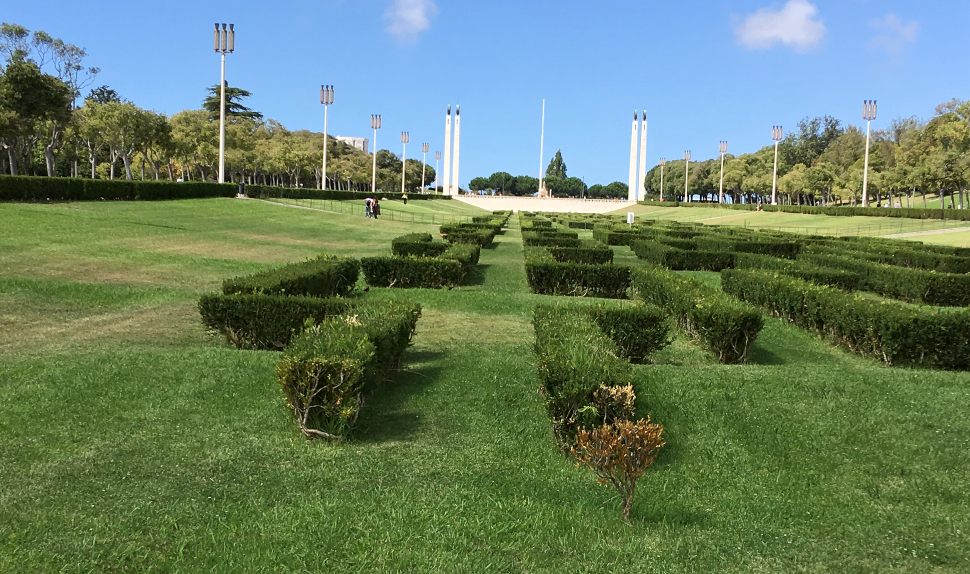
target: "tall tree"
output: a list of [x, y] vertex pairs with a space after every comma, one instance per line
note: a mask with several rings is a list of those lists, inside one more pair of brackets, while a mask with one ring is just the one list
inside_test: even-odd
[[558, 150], [548, 165], [544, 176], [548, 179], [559, 178], [563, 178], [567, 177], [567, 169], [560, 150]]
[[[241, 88], [230, 86], [226, 84], [226, 114], [227, 118], [236, 117], [259, 121], [264, 117], [260, 112], [255, 111], [243, 104], [243, 100], [252, 96], [251, 92]], [[221, 95], [218, 84], [208, 88], [208, 95], [203, 102], [203, 107], [209, 114], [211, 119], [218, 120], [220, 116]]]
[[[37, 139], [38, 130], [45, 129], [48, 123], [65, 124], [70, 116], [70, 89], [65, 83], [52, 76], [43, 73], [36, 64], [26, 59], [23, 53], [17, 52], [13, 56], [0, 77], [0, 147], [7, 149], [11, 175], [17, 175], [18, 154], [24, 159], [28, 158]], [[53, 176], [53, 143], [45, 146], [48, 174]]]

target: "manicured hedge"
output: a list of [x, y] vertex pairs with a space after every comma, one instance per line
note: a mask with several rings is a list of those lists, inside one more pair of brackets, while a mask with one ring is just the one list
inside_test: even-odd
[[626, 292], [630, 282], [630, 268], [620, 265], [600, 265], [576, 263], [558, 263], [544, 248], [526, 248], [526, 270], [528, 282], [533, 292], [543, 294], [619, 298], [626, 298]]
[[764, 255], [743, 253], [736, 255], [736, 263], [735, 268], [772, 270], [818, 284], [832, 286], [848, 291], [853, 291], [859, 289], [861, 277], [856, 272], [818, 266], [806, 260], [790, 260]]
[[103, 180], [30, 176], [0, 176], [0, 201], [77, 201], [100, 200], [164, 200], [221, 197], [234, 197], [237, 192], [237, 186], [233, 184], [223, 184], [200, 182], [181, 182], [126, 180]]
[[735, 264], [735, 254], [721, 251], [688, 251], [680, 249], [652, 240], [641, 240], [631, 243], [631, 249], [641, 259], [674, 270], [698, 270], [719, 271], [726, 268], [732, 268]]
[[695, 239], [699, 249], [768, 255], [781, 258], [794, 259], [800, 252], [802, 245], [798, 240], [772, 240], [764, 236], [745, 239], [718, 237], [707, 237]]
[[361, 264], [366, 281], [369, 285], [378, 287], [415, 288], [448, 288], [460, 285], [468, 270], [467, 266], [455, 259], [446, 259], [442, 257], [369, 257], [361, 259]]
[[837, 241], [807, 244], [802, 251], [806, 254], [848, 256], [862, 258], [870, 261], [903, 267], [950, 273], [970, 273], [970, 258], [953, 255], [948, 255], [925, 250], [922, 246], [905, 244], [901, 242], [898, 246], [889, 246], [877, 244], [869, 244], [853, 241]]
[[617, 229], [609, 226], [595, 226], [593, 232], [593, 239], [607, 245], [631, 245], [631, 243], [642, 238], [641, 228], [634, 227]]
[[287, 402], [301, 431], [308, 437], [342, 440], [357, 419], [365, 392], [374, 390], [389, 372], [399, 367], [405, 350], [412, 339], [421, 310], [419, 305], [391, 302], [378, 307], [373, 306], [357, 309], [352, 313], [316, 324], [311, 323], [285, 350], [277, 366], [277, 374]]
[[555, 434], [560, 445], [567, 448], [573, 443], [578, 427], [598, 425], [616, 419], [615, 409], [596, 394], [603, 387], [623, 387], [632, 385], [634, 379], [631, 365], [623, 359], [615, 343], [599, 329], [589, 314], [568, 307], [539, 305], [535, 310], [534, 319], [537, 369], [541, 392], [544, 396]]
[[943, 273], [895, 266], [873, 262], [857, 258], [832, 255], [808, 255], [803, 260], [817, 265], [833, 269], [845, 269], [856, 273], [859, 277], [859, 288], [893, 298], [942, 306], [970, 306], [970, 275], [966, 274]]
[[762, 315], [752, 306], [735, 300], [696, 281], [659, 267], [644, 267], [633, 270], [632, 283], [635, 292], [640, 299], [657, 306], [673, 315], [685, 332], [713, 353], [724, 363], [738, 363], [746, 360], [748, 353], [763, 325]]
[[433, 242], [432, 237], [429, 233], [414, 233], [394, 238], [391, 243], [392, 251], [394, 255], [402, 257], [409, 256], [434, 257], [439, 256], [450, 248], [452, 244], [441, 242]]
[[669, 336], [670, 322], [666, 313], [654, 305], [640, 304], [619, 307], [596, 305], [584, 309], [593, 319], [602, 332], [613, 341], [620, 356], [634, 363], [644, 363], [650, 354], [667, 346], [671, 341]]
[[316, 323], [347, 312], [358, 304], [357, 300], [350, 298], [327, 298], [258, 294], [208, 294], [201, 297], [198, 305], [203, 324], [210, 330], [221, 333], [227, 340], [238, 348], [253, 349], [280, 350], [288, 345], [295, 333], [300, 333], [307, 318]]
[[721, 273], [723, 290], [746, 301], [763, 306], [776, 315], [785, 318], [806, 329], [814, 331], [860, 355], [872, 357], [889, 365], [915, 366], [968, 370], [970, 363], [970, 310], [956, 311], [933, 309], [862, 295], [847, 295], [844, 291], [765, 271], [745, 270], [726, 270]]
[[576, 247], [552, 246], [547, 247], [547, 250], [555, 260], [561, 263], [608, 264], [613, 262], [614, 252], [609, 247], [594, 241], [583, 241]]
[[440, 226], [440, 232], [443, 238], [450, 243], [467, 243], [476, 244], [482, 247], [487, 247], [492, 245], [495, 237], [500, 229], [493, 227], [483, 227], [478, 224], [455, 224], [453, 225], [444, 225]]
[[257, 293], [299, 295], [306, 295], [318, 297], [347, 296], [355, 289], [360, 270], [359, 262], [353, 259], [322, 255], [316, 258], [271, 269], [248, 276], [226, 279], [223, 284], [223, 293], [228, 294]]

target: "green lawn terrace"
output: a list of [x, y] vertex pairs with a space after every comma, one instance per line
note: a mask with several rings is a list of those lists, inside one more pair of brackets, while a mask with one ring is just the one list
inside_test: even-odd
[[[665, 425], [667, 442], [654, 469], [641, 479], [630, 523], [620, 520], [615, 495], [557, 451], [536, 381], [531, 314], [538, 303], [591, 305], [599, 299], [530, 294], [518, 218], [481, 253], [479, 279], [452, 289], [369, 289], [365, 299], [420, 302], [423, 312], [403, 370], [369, 400], [352, 436], [340, 446], [305, 439], [293, 425], [274, 374], [279, 352], [235, 350], [203, 330], [196, 305], [200, 295], [220, 289], [223, 280], [327, 253], [359, 258], [388, 255], [392, 239], [411, 233], [437, 233], [440, 224], [417, 216], [462, 217], [485, 214], [452, 201], [398, 204], [389, 197], [385, 209], [415, 214], [417, 219], [383, 217], [376, 221], [321, 205], [283, 205], [253, 200], [213, 199], [160, 202], [0, 204], [0, 426], [0, 571], [180, 570], [637, 571], [828, 571], [961, 572], [970, 568], [970, 500], [963, 485], [970, 479], [970, 424], [964, 412], [970, 398], [970, 372], [892, 367], [842, 350], [806, 331], [768, 315], [745, 365], [726, 365], [682, 334], [633, 370], [639, 410]], [[627, 246], [614, 246], [614, 264], [643, 265]], [[685, 271], [713, 291], [721, 287], [717, 272]], [[703, 208], [663, 209], [694, 213]]]
[[639, 204], [632, 207], [613, 211], [614, 215], [621, 216], [624, 222], [627, 212], [633, 212], [638, 219], [692, 222], [710, 225], [738, 226], [759, 229], [765, 229], [812, 235], [849, 236], [877, 236], [956, 246], [970, 245], [970, 222], [956, 220], [922, 219], [858, 216], [836, 216], [776, 212], [742, 211], [713, 207], [664, 207]]

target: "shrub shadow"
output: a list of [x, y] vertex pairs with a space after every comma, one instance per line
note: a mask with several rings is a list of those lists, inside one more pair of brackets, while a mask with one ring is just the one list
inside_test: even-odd
[[750, 353], [746, 364], [765, 365], [783, 365], [789, 363], [782, 356], [757, 343], [750, 349]]
[[411, 439], [422, 426], [424, 415], [418, 411], [399, 408], [405, 399], [412, 394], [420, 391], [434, 382], [441, 370], [439, 365], [446, 353], [431, 350], [421, 351], [413, 351], [409, 350], [404, 357], [404, 368], [395, 373], [367, 398], [351, 437], [351, 442], [362, 443], [378, 443], [388, 441], [406, 441]]
[[482, 285], [485, 283], [486, 270], [492, 265], [484, 264], [479, 264], [471, 267], [462, 284], [467, 286]]

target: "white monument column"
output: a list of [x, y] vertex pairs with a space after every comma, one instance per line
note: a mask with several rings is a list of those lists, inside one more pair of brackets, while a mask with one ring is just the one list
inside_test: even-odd
[[451, 106], [449, 105], [446, 115], [444, 153], [443, 180], [443, 195], [450, 195], [450, 176], [451, 154]]
[[646, 162], [647, 154], [647, 142], [648, 136], [647, 131], [648, 125], [645, 111], [642, 111], [642, 115], [640, 139], [639, 162], [637, 186], [638, 191], [636, 200], [641, 201], [645, 199], [645, 178], [647, 171], [647, 166]]
[[628, 185], [628, 201], [636, 201], [637, 186], [635, 181], [637, 177], [637, 163], [638, 127], [639, 125], [637, 112], [634, 110], [631, 136], [630, 159]]
[[456, 108], [454, 124], [454, 148], [453, 157], [451, 195], [458, 195], [460, 191], [459, 177], [460, 151], [460, 129], [461, 125], [460, 118], [460, 104]]

